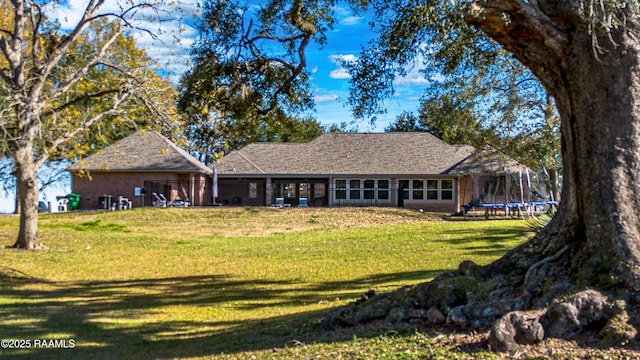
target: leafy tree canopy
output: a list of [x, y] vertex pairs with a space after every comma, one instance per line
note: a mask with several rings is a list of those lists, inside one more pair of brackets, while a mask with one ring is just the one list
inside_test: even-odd
[[333, 1], [265, 1], [250, 7], [245, 1], [230, 1], [210, 0], [203, 5], [203, 17], [199, 27], [201, 37], [192, 50], [193, 68], [181, 79], [179, 107], [185, 116], [192, 152], [207, 157], [257, 141], [310, 141], [325, 130], [314, 120], [300, 118], [299, 114], [313, 107], [312, 95], [309, 89], [309, 75], [306, 65], [305, 48], [313, 41], [321, 44], [325, 42], [325, 33], [333, 24]]
[[547, 167], [555, 169], [560, 168], [559, 151], [559, 119], [552, 101], [534, 74], [483, 33], [467, 24], [464, 16], [467, 4], [452, 2], [447, 5], [432, 3], [373, 2], [376, 19], [371, 22], [378, 34], [365, 48], [357, 61], [344, 64], [353, 76], [351, 82], [352, 88], [349, 101], [357, 117], [372, 117], [385, 111], [381, 100], [394, 94], [394, 77], [404, 74], [410, 66], [421, 66], [430, 84], [425, 88], [418, 116], [407, 113], [401, 115], [387, 130], [412, 130], [429, 131], [446, 142], [471, 144], [477, 147], [491, 146], [534, 168]]

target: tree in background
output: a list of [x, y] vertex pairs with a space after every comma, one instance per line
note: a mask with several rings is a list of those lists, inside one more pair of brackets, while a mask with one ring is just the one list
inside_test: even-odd
[[278, 120], [271, 120], [272, 114], [268, 114], [260, 118], [260, 121], [250, 121], [246, 119], [235, 120], [207, 114], [197, 113], [190, 114], [182, 112], [184, 128], [182, 133], [186, 141], [186, 149], [203, 163], [210, 164], [231, 150], [238, 149], [250, 143], [259, 142], [309, 142], [325, 132], [321, 124], [314, 119], [308, 118], [299, 118], [282, 114]]
[[[179, 107], [186, 114], [189, 130], [197, 144], [194, 148], [209, 154], [227, 149], [234, 149], [254, 141], [309, 141], [318, 136], [322, 129], [316, 121], [309, 119], [299, 119], [295, 115], [314, 107], [309, 85], [309, 75], [306, 65], [305, 49], [312, 40], [322, 44], [325, 40], [324, 32], [333, 24], [333, 1], [267, 1], [260, 7], [254, 6], [250, 7], [243, 1], [227, 1], [211, 0], [205, 2], [203, 8], [203, 18], [200, 24], [200, 39], [194, 46], [192, 59], [194, 66], [181, 80]], [[212, 144], [214, 148], [207, 150], [203, 148]]]
[[[399, 115], [386, 131], [428, 131], [445, 142], [452, 144], [466, 144], [481, 148], [489, 147], [500, 153], [508, 156], [533, 169], [544, 169], [549, 172], [554, 199], [558, 199], [558, 173], [561, 168], [559, 118], [552, 99], [544, 90], [533, 74], [503, 51], [495, 53], [482, 53], [453, 64], [428, 63], [428, 77], [434, 79], [425, 89], [417, 115], [407, 112]], [[366, 100], [354, 92], [351, 97], [352, 104]], [[358, 71], [357, 62], [344, 65]]]
[[14, 248], [37, 249], [44, 247], [38, 237], [37, 213], [38, 189], [35, 173], [39, 166], [49, 159], [75, 159], [98, 149], [142, 124], [150, 124], [171, 117], [171, 98], [172, 88], [155, 74], [155, 68], [142, 51], [136, 49], [132, 39], [126, 35], [126, 30], [132, 27], [141, 10], [155, 9], [152, 2], [135, 2], [118, 12], [103, 12], [104, 1], [89, 0], [76, 28], [64, 33], [45, 17], [47, 6], [55, 6], [57, 2], [13, 1], [4, 0], [0, 5], [5, 10], [0, 29], [1, 79], [0, 89], [6, 94], [3, 99], [6, 103], [0, 116], [0, 154], [13, 160], [20, 210], [20, 230]]

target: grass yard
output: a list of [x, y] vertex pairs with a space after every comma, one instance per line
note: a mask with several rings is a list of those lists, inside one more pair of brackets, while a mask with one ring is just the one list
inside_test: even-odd
[[[352, 301], [368, 290], [389, 291], [400, 286], [426, 281], [443, 271], [455, 269], [462, 260], [471, 259], [480, 264], [488, 263], [527, 238], [526, 223], [518, 220], [479, 221], [446, 221], [436, 216], [395, 209], [375, 208], [320, 209], [226, 208], [156, 209], [147, 208], [116, 212], [92, 212], [43, 215], [40, 220], [40, 237], [50, 250], [35, 252], [9, 249], [17, 237], [18, 217], [0, 215], [0, 338], [30, 340], [29, 349], [0, 349], [0, 357], [24, 358], [107, 359], [222, 358], [368, 358], [372, 357], [395, 358], [430, 357], [432, 339], [421, 333], [367, 334], [327, 334], [315, 329], [323, 314], [335, 307]], [[58, 348], [35, 347], [34, 340], [59, 338]]]

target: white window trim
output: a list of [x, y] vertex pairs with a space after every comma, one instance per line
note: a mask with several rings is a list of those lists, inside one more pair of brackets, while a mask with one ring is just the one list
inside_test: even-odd
[[[408, 191], [409, 195], [408, 199], [404, 201], [426, 202], [430, 202], [434, 203], [439, 202], [455, 202], [455, 180], [447, 178], [410, 178], [408, 179], [399, 179], [401, 180], [405, 180], [409, 182], [409, 187], [404, 191]], [[438, 194], [438, 199], [427, 199], [427, 195], [428, 191], [434, 191], [437, 189], [429, 189], [427, 183], [429, 181], [438, 181], [438, 186], [437, 190]], [[423, 187], [420, 189], [414, 189], [423, 192], [423, 199], [414, 199], [413, 194], [414, 190], [413, 185], [414, 180], [419, 180], [423, 181]], [[452, 199], [442, 199], [442, 191], [451, 191], [452, 195]], [[442, 181], [451, 181], [451, 188], [446, 189], [442, 187]]]
[[[337, 202], [346, 201], [360, 202], [364, 203], [373, 201], [385, 204], [391, 202], [391, 178], [383, 178], [379, 179], [375, 178], [338, 178], [334, 180], [334, 189], [332, 194], [333, 200]], [[374, 190], [374, 199], [365, 199], [364, 194], [365, 190]], [[374, 180], [374, 188], [364, 188], [364, 181]], [[359, 198], [355, 199], [351, 199], [351, 190], [359, 190]], [[346, 191], [346, 198], [342, 199], [337, 199], [337, 191]], [[387, 191], [387, 199], [379, 199], [379, 190]], [[387, 187], [383, 188], [379, 188], [378, 185], [380, 180], [387, 181]], [[359, 181], [359, 188], [351, 188], [351, 181], [355, 181]], [[337, 181], [345, 181], [345, 187], [337, 188]]]

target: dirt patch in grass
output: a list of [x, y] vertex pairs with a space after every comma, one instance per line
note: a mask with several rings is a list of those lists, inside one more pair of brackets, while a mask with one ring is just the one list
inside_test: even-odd
[[409, 210], [402, 210], [386, 208], [351, 208], [347, 209], [337, 208], [284, 208], [254, 207], [252, 208], [186, 209], [146, 209], [133, 215], [138, 217], [138, 226], [145, 227], [151, 223], [155, 225], [162, 224], [168, 225], [173, 224], [183, 231], [197, 235], [209, 234], [224, 237], [230, 237], [249, 236], [253, 237], [266, 236], [278, 233], [289, 233], [306, 231], [312, 229], [339, 229], [427, 222], [442, 221], [441, 216], [437, 214], [427, 214]]

